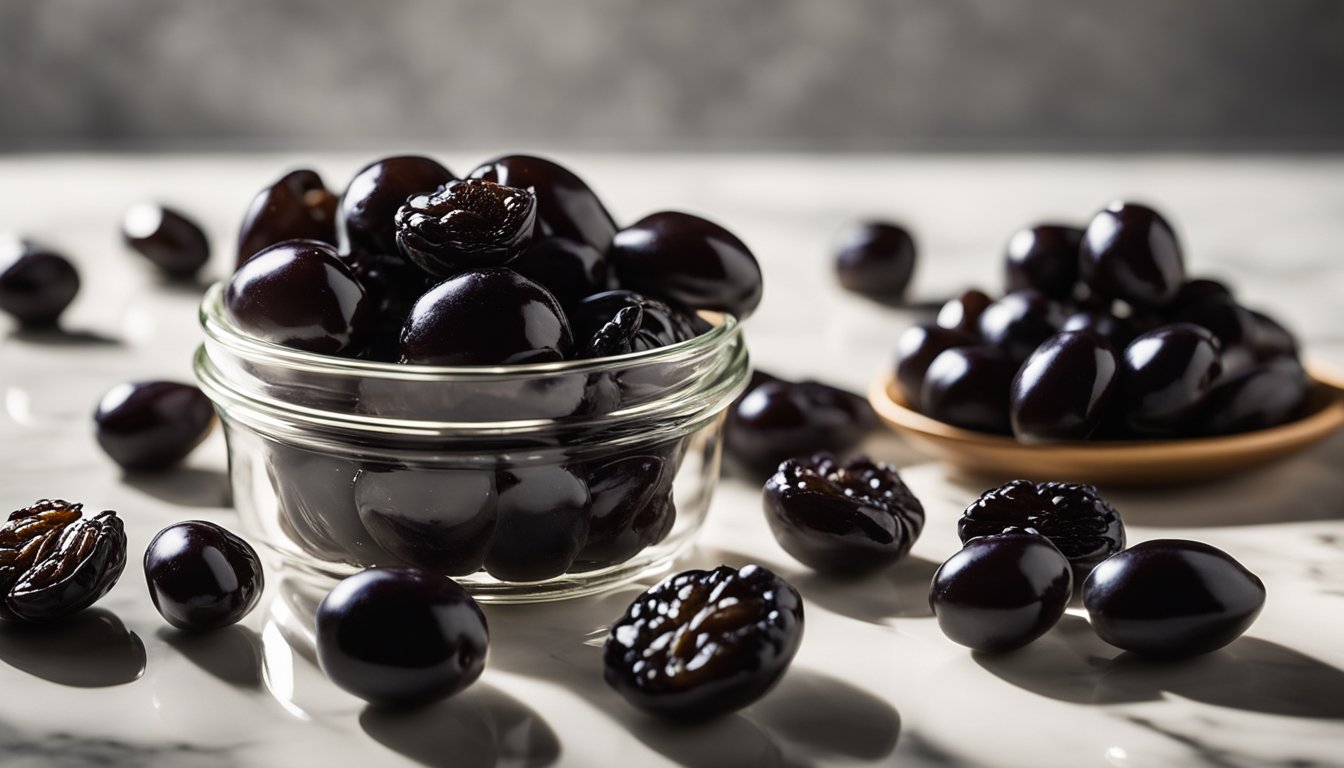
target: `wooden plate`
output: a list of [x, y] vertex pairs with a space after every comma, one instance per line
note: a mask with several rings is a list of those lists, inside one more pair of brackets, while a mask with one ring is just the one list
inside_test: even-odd
[[1288, 457], [1331, 435], [1344, 424], [1344, 375], [1309, 365], [1310, 386], [1307, 414], [1295, 421], [1264, 430], [1227, 436], [1153, 441], [1074, 442], [1039, 445], [1021, 444], [1012, 438], [957, 428], [916, 412], [903, 402], [890, 374], [877, 379], [869, 393], [869, 400], [880, 417], [922, 452], [960, 470], [1001, 479], [1018, 478], [1080, 482], [1117, 486], [1158, 486], [1196, 482], [1242, 471]]

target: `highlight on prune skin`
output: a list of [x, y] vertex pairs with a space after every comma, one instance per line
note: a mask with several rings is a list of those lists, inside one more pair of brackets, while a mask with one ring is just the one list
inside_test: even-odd
[[999, 434], [1010, 434], [1009, 405], [1012, 381], [1019, 364], [1001, 349], [981, 346], [959, 346], [950, 348], [937, 355], [929, 365], [925, 374], [919, 401], [923, 413], [942, 422], [966, 429]]
[[984, 311], [994, 301], [988, 294], [976, 289], [969, 289], [943, 304], [936, 318], [936, 326], [960, 332], [978, 340], [979, 336], [979, 320]]
[[1173, 300], [1185, 281], [1183, 254], [1174, 232], [1166, 220], [1153, 209], [1139, 204], [1116, 201], [1095, 216], [1086, 229], [1080, 252], [1080, 276], [1095, 293], [1143, 307], [1161, 307]]
[[1109, 413], [1117, 386], [1118, 363], [1116, 350], [1106, 338], [1091, 331], [1070, 331], [1051, 336], [1030, 356], [1014, 377], [1010, 397], [1010, 418], [1014, 436], [1022, 443], [1038, 443], [1088, 439]]
[[674, 450], [661, 447], [638, 450], [597, 463], [588, 470], [587, 483], [591, 498], [588, 532], [583, 546], [570, 570], [590, 570], [625, 562], [645, 548], [661, 541], [671, 529], [676, 517], [672, 486], [677, 468]]
[[879, 568], [905, 557], [921, 532], [926, 518], [922, 505], [904, 483], [894, 467], [861, 456], [844, 464], [825, 452], [808, 458], [786, 460], [764, 486], [764, 506], [769, 527], [782, 548], [800, 562], [822, 573], [856, 573]]
[[1074, 577], [1069, 562], [1046, 537], [1029, 533], [1005, 533], [971, 539], [963, 548], [940, 566], [932, 580], [929, 601], [940, 628], [949, 639], [979, 652], [1000, 653], [1021, 648], [1043, 635], [1060, 620], [1071, 597]]
[[1056, 333], [1063, 320], [1059, 305], [1032, 289], [1023, 289], [1007, 294], [986, 307], [979, 319], [980, 336], [986, 344], [1000, 348], [1016, 361], [1024, 361], [1045, 340]]
[[553, 236], [584, 243], [602, 252], [606, 251], [617, 229], [614, 221], [594, 192], [575, 174], [555, 162], [542, 158], [524, 155], [507, 155], [485, 162], [470, 173], [468, 177], [532, 191], [537, 199], [536, 236]]
[[489, 470], [441, 469], [422, 467], [366, 467], [358, 472], [353, 491], [360, 521], [377, 544], [400, 561], [439, 575], [462, 576], [476, 572], [482, 567], [498, 520], [495, 472]]
[[610, 266], [622, 287], [695, 310], [724, 311], [741, 320], [753, 313], [762, 298], [762, 274], [756, 259], [740, 239], [716, 223], [683, 212], [665, 211], [652, 214], [617, 232], [607, 253]]
[[0, 238], [0, 310], [12, 316], [24, 327], [40, 327], [54, 325], [78, 293], [80, 286], [79, 274], [72, 263], [64, 256], [32, 242]]
[[126, 244], [145, 257], [165, 274], [173, 279], [190, 279], [209, 261], [210, 250], [208, 238], [199, 225], [185, 214], [175, 209], [152, 203], [144, 203], [131, 206], [123, 219], [122, 234]]
[[468, 271], [440, 283], [416, 302], [402, 330], [400, 340], [400, 360], [404, 363], [426, 365], [503, 365], [551, 362], [566, 359], [573, 345], [573, 336], [566, 316], [555, 297], [541, 286], [506, 268]]
[[1093, 486], [1051, 482], [1034, 483], [1027, 480], [1016, 480], [984, 493], [968, 507], [958, 522], [958, 535], [964, 544], [975, 538], [1002, 533], [1035, 532], [1049, 539], [1071, 563], [1077, 584], [1099, 563], [1124, 549], [1126, 541], [1124, 525], [1116, 509], [1103, 499]]
[[571, 469], [559, 466], [514, 467], [500, 472], [498, 479], [498, 521], [485, 563], [486, 572], [497, 579], [516, 582], [532, 582], [559, 576], [569, 569], [583, 547], [588, 534], [591, 497], [587, 483]]
[[1195, 420], [1197, 432], [1210, 435], [1230, 434], [1262, 429], [1286, 423], [1300, 413], [1307, 397], [1308, 378], [1300, 362], [1293, 356], [1282, 356], [1265, 363], [1257, 364], [1238, 373], [1220, 379], [1206, 395]]
[[[663, 302], [631, 291], [613, 290], [591, 295], [581, 300], [571, 311], [570, 316], [575, 337], [580, 343], [580, 357], [595, 357], [654, 349], [692, 339], [710, 329], [709, 324], [696, 315], [676, 308]], [[616, 317], [623, 312], [626, 316], [618, 322]], [[593, 353], [603, 350], [613, 350], [600, 355]], [[625, 312], [633, 307], [638, 312]]]
[[815, 381], [793, 382], [778, 380], [761, 384], [728, 412], [724, 446], [726, 451], [746, 468], [763, 477], [773, 472], [783, 460], [796, 456], [806, 456], [819, 452], [843, 453], [855, 447], [876, 428], [877, 419], [867, 401], [859, 395]]
[[600, 327], [585, 341], [580, 344], [576, 355], [578, 359], [596, 358], [626, 354], [634, 351], [643, 321], [643, 308], [637, 304], [622, 308], [607, 322]]
[[1193, 324], [1208, 330], [1218, 339], [1222, 374], [1226, 376], [1246, 369], [1255, 363], [1256, 354], [1252, 348], [1252, 338], [1256, 331], [1256, 320], [1245, 308], [1230, 302], [1206, 301], [1187, 308], [1173, 317], [1176, 322]]
[[342, 247], [354, 255], [356, 261], [393, 259], [400, 262], [401, 258], [397, 245], [395, 214], [413, 196], [430, 194], [456, 179], [452, 172], [433, 159], [421, 156], [393, 156], [377, 160], [363, 167], [350, 181], [340, 199], [339, 206], [338, 233]]
[[207, 437], [215, 419], [215, 411], [210, 401], [198, 387], [169, 381], [148, 381], [118, 385], [107, 392], [100, 401], [94, 415], [96, 437], [103, 450], [123, 468], [135, 471], [157, 471], [176, 465]]
[[336, 222], [337, 197], [327, 189], [321, 177], [312, 170], [300, 169], [288, 173], [258, 193], [253, 200], [240, 228], [237, 265], [241, 266], [264, 248], [289, 240], [315, 240], [333, 245], [337, 243]]
[[237, 623], [255, 608], [265, 587], [261, 561], [256, 551], [245, 540], [224, 528], [208, 521], [193, 520], [174, 524], [160, 531], [150, 543], [145, 553], [143, 564], [151, 598], [156, 608], [166, 621], [177, 628], [192, 631], [208, 631]]
[[1222, 365], [1218, 341], [1206, 328], [1189, 324], [1173, 324], [1139, 335], [1125, 350], [1121, 358], [1119, 401], [1130, 428], [1139, 433], [1158, 434], [1177, 432], [1187, 427], [1195, 416], [1205, 397], [1221, 375]]
[[374, 705], [393, 707], [425, 704], [460, 692], [479, 678], [485, 666], [489, 637], [486, 620], [475, 600], [452, 579], [411, 568], [373, 568], [344, 579], [322, 600], [317, 609], [315, 643], [320, 667], [334, 684]]
[[13, 512], [0, 530], [0, 610], [0, 620], [15, 622], [43, 622], [65, 617], [87, 608], [111, 590], [123, 572], [126, 559], [126, 540], [122, 520], [109, 510], [90, 518], [83, 517], [83, 505], [59, 500], [39, 500], [30, 507]]
[[942, 352], [953, 347], [974, 345], [979, 342], [976, 338], [960, 330], [924, 323], [920, 323], [907, 328], [898, 339], [896, 349], [895, 379], [902, 398], [907, 406], [920, 410], [924, 410], [921, 397], [925, 378], [930, 364]]
[[224, 307], [227, 314], [244, 332], [269, 342], [314, 353], [333, 355], [349, 354], [360, 347], [368, 335], [371, 313], [365, 290], [331, 245], [309, 240], [296, 240], [279, 243], [256, 254], [235, 272], [225, 288]]
[[532, 192], [487, 181], [470, 179], [449, 182], [433, 193], [412, 196], [398, 209], [394, 218], [397, 244], [402, 254], [423, 270], [441, 277], [449, 277], [465, 270], [503, 266], [524, 251], [532, 238], [536, 212], [536, 199]]
[[1044, 224], [1020, 230], [1011, 237], [1006, 252], [1006, 291], [1034, 289], [1048, 298], [1059, 301], [1070, 301], [1078, 279], [1080, 246], [1085, 231], [1075, 227], [1050, 224]]
[[835, 257], [835, 269], [841, 285], [851, 291], [886, 301], [896, 301], [903, 298], [911, 280], [916, 262], [916, 249], [914, 241], [906, 229], [894, 223], [879, 221], [872, 221], [854, 224], [843, 233]]
[[804, 626], [803, 602], [796, 589], [767, 569], [755, 564], [736, 569], [723, 565], [711, 571], [689, 570], [670, 577], [639, 596], [612, 626], [604, 647], [604, 679], [631, 705], [657, 715], [680, 720], [705, 720], [737, 710], [761, 698], [782, 678], [801, 644]]
[[1061, 332], [1080, 331], [1093, 331], [1109, 340], [1114, 349], [1123, 350], [1138, 333], [1130, 321], [1119, 317], [1106, 310], [1098, 309], [1079, 309], [1065, 318], [1060, 328]]
[[1223, 550], [1195, 541], [1166, 539], [1140, 543], [1098, 565], [1084, 582], [1082, 595], [1093, 628], [1104, 641], [1128, 651], [1149, 656], [1172, 658], [1195, 656], [1222, 648], [1241, 636], [1253, 623], [1263, 608], [1267, 592], [1262, 581]]
[[547, 288], [568, 311], [584, 298], [604, 290], [607, 280], [607, 267], [604, 254], [584, 243], [557, 237], [535, 238], [520, 255], [509, 263], [509, 268]]

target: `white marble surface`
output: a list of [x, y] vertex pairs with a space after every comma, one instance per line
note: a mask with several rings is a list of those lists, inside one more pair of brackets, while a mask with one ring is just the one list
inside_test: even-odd
[[[254, 190], [289, 165], [310, 162], [341, 184], [361, 157], [0, 157], [0, 228], [47, 241], [73, 256], [86, 281], [59, 338], [17, 335], [0, 319], [0, 504], [12, 509], [53, 494], [120, 511], [127, 523], [132, 565], [109, 596], [69, 625], [45, 631], [0, 626], [0, 764], [8, 766], [452, 765], [459, 766], [723, 765], [1276, 766], [1344, 765], [1344, 435], [1264, 471], [1194, 488], [1109, 494], [1128, 522], [1132, 540], [1190, 536], [1226, 549], [1264, 578], [1268, 605], [1249, 634], [1223, 651], [1192, 662], [1158, 667], [1130, 660], [1099, 641], [1076, 611], [1034, 646], [1002, 658], [980, 658], [942, 638], [925, 602], [928, 578], [956, 546], [954, 519], [982, 484], [947, 476], [890, 436], [873, 441], [872, 453], [899, 464], [929, 511], [929, 524], [908, 560], [863, 582], [836, 583], [808, 575], [776, 546], [765, 527], [756, 486], [725, 477], [690, 565], [762, 561], [797, 583], [808, 604], [803, 648], [783, 684], [757, 706], [706, 727], [673, 729], [632, 711], [601, 682], [597, 643], [604, 624], [619, 614], [630, 593], [561, 604], [488, 608], [493, 646], [483, 680], [458, 698], [410, 715], [373, 712], [327, 683], [311, 662], [285, 644], [266, 604], [240, 626], [205, 637], [185, 637], [167, 628], [151, 607], [137, 559], [152, 534], [171, 521], [197, 517], [237, 525], [227, 501], [223, 444], [217, 433], [175, 474], [126, 479], [93, 443], [90, 414], [102, 391], [123, 380], [153, 377], [189, 378], [197, 291], [164, 287], [118, 243], [118, 221], [126, 205], [158, 197], [200, 217], [218, 245], [212, 276], [229, 268], [235, 227]], [[1270, 307], [1308, 339], [1308, 354], [1344, 363], [1338, 304], [1344, 293], [1344, 158], [750, 157], [576, 156], [570, 160], [626, 219], [673, 206], [708, 213], [740, 233], [766, 265], [766, 302], [747, 330], [754, 357], [763, 368], [862, 388], [887, 360], [894, 337], [914, 316], [844, 296], [829, 277], [829, 245], [841, 223], [862, 214], [908, 220], [922, 244], [915, 293], [930, 301], [971, 283], [997, 288], [999, 249], [1014, 227], [1040, 218], [1084, 219], [1114, 195], [1155, 201], [1177, 219], [1193, 271], [1229, 277], [1250, 303]], [[447, 153], [449, 166], [465, 171], [476, 160]]]

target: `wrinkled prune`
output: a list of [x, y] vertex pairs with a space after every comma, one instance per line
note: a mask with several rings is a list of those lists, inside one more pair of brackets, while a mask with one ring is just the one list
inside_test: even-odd
[[986, 344], [1001, 349], [1017, 362], [1024, 361], [1045, 340], [1056, 333], [1063, 320], [1059, 306], [1035, 290], [1025, 289], [1007, 294], [994, 302], [984, 310], [979, 319], [980, 336]]
[[1134, 203], [1116, 202], [1097, 214], [1087, 227], [1080, 251], [1080, 275], [1094, 292], [1139, 306], [1162, 307], [1173, 299], [1185, 281], [1184, 261], [1177, 238], [1167, 221], [1153, 209]]
[[940, 421], [966, 429], [1003, 434], [1010, 433], [1009, 405], [1012, 381], [1019, 364], [1002, 350], [992, 347], [958, 346], [947, 349], [936, 356], [928, 366], [918, 402], [924, 413]]
[[854, 225], [843, 234], [835, 258], [835, 267], [840, 283], [848, 290], [888, 301], [902, 299], [911, 280], [916, 262], [916, 250], [914, 240], [904, 228], [893, 223], [874, 221]]
[[1014, 377], [1010, 397], [1010, 417], [1014, 436], [1022, 443], [1088, 439], [1108, 414], [1117, 386], [1118, 363], [1116, 350], [1105, 337], [1090, 331], [1072, 331], [1057, 334], [1046, 340], [1027, 360]]
[[0, 310], [12, 316], [22, 325], [33, 327], [53, 325], [74, 299], [80, 288], [80, 278], [73, 264], [62, 255], [30, 242], [0, 240]]
[[567, 310], [571, 309], [583, 298], [602, 291], [606, 285], [607, 269], [604, 255], [587, 244], [558, 237], [535, 238], [520, 255], [509, 263], [510, 268], [548, 289]]
[[1266, 363], [1254, 365], [1238, 373], [1223, 378], [1208, 392], [1199, 408], [1199, 413], [1195, 420], [1196, 430], [1204, 434], [1227, 434], [1262, 429], [1286, 423], [1300, 411], [1307, 395], [1308, 379], [1303, 367], [1295, 357], [1283, 356]]
[[591, 498], [588, 533], [582, 549], [574, 561], [572, 570], [591, 570], [625, 562], [648, 546], [655, 544], [665, 536], [675, 519], [676, 511], [672, 494], [672, 483], [677, 469], [675, 451], [658, 447], [604, 461], [588, 471], [587, 482]]
[[877, 426], [877, 419], [867, 401], [856, 394], [815, 381], [791, 382], [778, 380], [762, 384], [744, 398], [727, 416], [725, 450], [748, 469], [762, 476], [772, 473], [784, 459], [821, 452], [843, 453], [855, 447]]
[[341, 688], [378, 706], [406, 706], [426, 703], [458, 693], [478, 679], [485, 666], [489, 637], [486, 620], [475, 600], [452, 579], [411, 568], [374, 568], [344, 579], [322, 600], [317, 609], [315, 642], [319, 664], [326, 675]]
[[1118, 511], [1098, 495], [1094, 486], [1051, 482], [1035, 483], [1025, 480], [1016, 480], [984, 493], [968, 507], [958, 522], [958, 533], [963, 544], [977, 537], [1009, 532], [1033, 531], [1048, 538], [1071, 563], [1078, 584], [1099, 563], [1125, 548], [1125, 530]]
[[166, 381], [150, 381], [117, 385], [102, 397], [95, 412], [96, 437], [103, 450], [120, 465], [129, 470], [162, 470], [178, 463], [206, 438], [214, 422], [215, 412], [210, 400], [196, 386]]
[[860, 457], [841, 465], [832, 455], [821, 453], [808, 458], [786, 460], [764, 486], [764, 503], [767, 520], [777, 541], [792, 556], [813, 569], [824, 572], [860, 572], [889, 564], [905, 556], [921, 532], [925, 521], [924, 508], [899, 477], [895, 467]]
[[143, 565], [152, 601], [163, 618], [175, 627], [196, 631], [211, 630], [237, 623], [257, 605], [265, 586], [261, 562], [255, 550], [243, 539], [214, 523], [196, 520], [177, 523], [159, 532], [149, 544], [144, 557]]
[[1243, 634], [1256, 619], [1264, 605], [1266, 590], [1261, 580], [1225, 552], [1200, 542], [1181, 540], [1154, 540], [1140, 543], [1098, 565], [1084, 582], [1082, 595], [1093, 629], [1108, 643], [1135, 653], [1163, 657], [1185, 657], [1206, 653], [1225, 646]]
[[903, 400], [907, 406], [919, 410], [924, 408], [921, 398], [925, 378], [930, 364], [942, 352], [953, 347], [974, 345], [978, 343], [975, 337], [960, 330], [923, 323], [906, 329], [897, 340], [895, 378]]
[[394, 156], [380, 159], [365, 166], [350, 181], [340, 199], [339, 231], [341, 244], [360, 261], [402, 260], [397, 246], [395, 214], [413, 196], [430, 194], [456, 179], [451, 171], [432, 159], [421, 156]]
[[434, 193], [411, 196], [398, 210], [395, 217], [397, 243], [402, 253], [420, 268], [440, 277], [449, 277], [465, 270], [502, 266], [519, 255], [531, 241], [536, 213], [536, 198], [530, 191], [501, 185], [487, 181], [469, 179], [449, 182]]
[[605, 357], [629, 353], [635, 350], [636, 338], [640, 332], [643, 321], [643, 308], [639, 305], [632, 305], [620, 309], [608, 322], [603, 325], [585, 342], [579, 346], [576, 357], [581, 359]]
[[538, 581], [558, 576], [568, 570], [584, 545], [589, 526], [590, 491], [585, 481], [568, 468], [557, 466], [518, 467], [498, 473], [498, 519], [493, 540], [485, 560], [485, 570], [496, 579], [524, 582]]
[[1033, 289], [1050, 299], [1065, 301], [1071, 299], [1078, 279], [1080, 246], [1085, 231], [1074, 227], [1045, 224], [1021, 230], [1010, 239], [1006, 252], [1006, 288], [1009, 292], [1024, 289]]
[[261, 250], [288, 240], [315, 240], [333, 245], [337, 243], [336, 220], [337, 197], [327, 189], [321, 177], [311, 170], [301, 169], [290, 172], [259, 192], [253, 200], [240, 229], [237, 265], [241, 266]]
[[747, 565], [738, 570], [723, 565], [711, 571], [691, 570], [670, 577], [639, 596], [612, 626], [604, 647], [604, 675], [606, 682], [635, 707], [670, 718], [692, 720], [712, 718], [747, 706], [768, 692], [784, 674], [801, 644], [804, 625], [803, 603], [796, 589], [767, 569], [757, 565]]
[[994, 300], [982, 291], [970, 288], [942, 305], [936, 318], [936, 326], [960, 332], [978, 340], [979, 336], [979, 320], [984, 311]]
[[1118, 402], [1126, 416], [1129, 427], [1136, 432], [1153, 434], [1172, 433], [1185, 428], [1196, 413], [1204, 398], [1223, 372], [1218, 340], [1205, 328], [1189, 324], [1175, 324], [1162, 327], [1139, 336], [1127, 346], [1121, 358], [1121, 376]]
[[553, 161], [527, 155], [507, 155], [488, 161], [472, 171], [468, 177], [495, 182], [507, 186], [531, 190], [537, 196], [537, 236], [555, 236], [587, 244], [601, 252], [606, 251], [616, 231], [614, 221], [595, 194], [578, 176]]
[[0, 532], [0, 620], [16, 622], [39, 622], [65, 617], [90, 606], [108, 592], [116, 583], [124, 569], [126, 558], [126, 539], [122, 522], [115, 512], [105, 511], [91, 518], [82, 518], [83, 505], [57, 500], [40, 500], [30, 507], [12, 512]]
[[696, 315], [682, 311], [660, 301], [631, 291], [613, 290], [592, 295], [581, 300], [572, 311], [571, 318], [576, 339], [592, 340], [615, 320], [617, 314], [630, 307], [636, 307], [640, 310], [638, 326], [629, 339], [630, 351], [643, 351], [670, 345], [693, 338], [709, 329], [709, 325]]
[[354, 485], [355, 504], [361, 521], [371, 537], [386, 551], [403, 562], [439, 575], [460, 576], [474, 573], [482, 567], [497, 521], [495, 476], [493, 471], [483, 470], [388, 467], [383, 468], [367, 467], [359, 472]]
[[138, 204], [129, 209], [123, 221], [122, 234], [126, 243], [170, 277], [177, 279], [191, 278], [208, 262], [210, 253], [208, 238], [199, 225], [180, 211], [156, 204]]

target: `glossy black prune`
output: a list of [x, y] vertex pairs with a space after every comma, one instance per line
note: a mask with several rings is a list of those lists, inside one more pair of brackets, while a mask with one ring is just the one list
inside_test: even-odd
[[979, 317], [980, 336], [986, 344], [1000, 348], [1020, 364], [1044, 341], [1058, 331], [1063, 319], [1059, 305], [1051, 301], [1035, 290], [1025, 289], [1007, 294], [989, 305]]
[[556, 236], [586, 244], [605, 253], [618, 227], [593, 191], [576, 175], [553, 161], [526, 155], [507, 155], [485, 162], [469, 174], [469, 178], [482, 179], [513, 187], [530, 189], [537, 197], [537, 236]]
[[267, 472], [278, 502], [281, 528], [302, 551], [319, 558], [357, 565], [397, 565], [403, 563], [385, 551], [372, 537], [362, 523], [354, 497], [354, 483], [362, 465], [352, 459], [306, 450], [281, 443], [270, 443], [266, 449]]
[[94, 415], [96, 437], [103, 450], [121, 466], [129, 470], [162, 470], [177, 464], [205, 439], [214, 423], [215, 411], [210, 401], [198, 387], [169, 381], [148, 381], [119, 385], [108, 391], [100, 401]]
[[320, 354], [338, 355], [351, 353], [363, 344], [369, 332], [372, 315], [365, 290], [351, 271], [341, 260], [332, 246], [315, 241], [295, 240], [273, 245], [256, 254], [238, 269], [227, 283], [224, 299], [225, 312], [244, 332], [273, 343]]
[[1107, 310], [1095, 309], [1083, 309], [1066, 316], [1060, 328], [1061, 332], [1078, 331], [1091, 331], [1108, 339], [1116, 350], [1122, 350], [1138, 333], [1129, 320], [1118, 317]]
[[979, 320], [984, 311], [995, 300], [987, 294], [977, 289], [970, 289], [949, 300], [942, 305], [936, 318], [936, 326], [961, 332], [978, 340], [979, 336]]
[[136, 205], [129, 209], [123, 221], [122, 234], [126, 244], [145, 257], [168, 276], [177, 279], [188, 279], [195, 275], [209, 260], [210, 250], [208, 238], [200, 226], [184, 213], [162, 205], [145, 203]]
[[536, 198], [530, 191], [501, 185], [488, 181], [469, 179], [449, 182], [435, 192], [411, 196], [396, 212], [395, 219], [397, 244], [402, 254], [423, 270], [441, 277], [448, 277], [466, 270], [503, 266], [519, 255], [531, 243], [536, 213]]
[[123, 572], [126, 558], [126, 538], [122, 522], [115, 512], [105, 511], [91, 518], [83, 518], [82, 505], [58, 500], [39, 500], [30, 507], [12, 512], [0, 530], [0, 620], [12, 622], [40, 622], [63, 618], [90, 606], [113, 588]]
[[1173, 317], [1184, 311], [1206, 302], [1225, 303], [1235, 303], [1234, 295], [1227, 285], [1220, 281], [1206, 278], [1192, 278], [1185, 281], [1176, 292], [1175, 297], [1162, 309]]
[[1256, 331], [1256, 319], [1244, 308], [1229, 301], [1211, 301], [1197, 303], [1174, 315], [1174, 322], [1188, 323], [1208, 329], [1218, 339], [1223, 374], [1228, 375], [1247, 368], [1255, 362], [1255, 353], [1252, 348], [1253, 338]]
[[258, 193], [254, 198], [240, 228], [237, 265], [241, 266], [261, 250], [288, 240], [314, 240], [334, 245], [337, 241], [337, 197], [327, 189], [321, 177], [311, 170], [299, 169], [288, 173]]
[[953, 347], [977, 345], [978, 339], [962, 331], [925, 323], [920, 323], [907, 328], [898, 339], [896, 349], [895, 379], [902, 398], [907, 406], [920, 410], [924, 409], [921, 398], [925, 378], [930, 364], [942, 352]]
[[735, 711], [761, 698], [782, 678], [801, 644], [804, 626], [803, 602], [796, 589], [761, 565], [746, 565], [739, 570], [723, 565], [711, 571], [691, 570], [672, 576], [640, 595], [612, 626], [604, 647], [604, 680], [632, 705], [654, 714], [679, 720], [704, 720]]
[[643, 320], [643, 308], [638, 305], [632, 305], [621, 309], [605, 324], [579, 346], [575, 357], [581, 359], [596, 358], [627, 354], [634, 351], [637, 337], [640, 332]]
[[421, 156], [392, 156], [375, 161], [362, 168], [350, 181], [340, 199], [339, 233], [341, 245], [359, 260], [402, 260], [397, 246], [395, 216], [399, 208], [412, 196], [432, 193], [457, 178], [448, 169], [432, 159]]
[[1072, 298], [1079, 271], [1079, 253], [1084, 231], [1075, 227], [1047, 224], [1020, 230], [1010, 239], [1005, 256], [1005, 285], [1008, 292], [1024, 289], [1033, 289], [1053, 300], [1066, 301]]
[[1117, 388], [1118, 363], [1116, 350], [1106, 338], [1091, 331], [1068, 331], [1051, 336], [1029, 357], [1013, 378], [1010, 396], [1010, 416], [1013, 434], [1021, 442], [1030, 443], [1088, 439], [1108, 414]]
[[1283, 356], [1266, 363], [1258, 363], [1238, 373], [1222, 378], [1205, 396], [1196, 419], [1196, 430], [1203, 434], [1228, 434], [1262, 429], [1286, 423], [1301, 411], [1307, 395], [1308, 379], [1303, 367], [1295, 357]]
[[431, 702], [457, 693], [477, 680], [485, 667], [489, 638], [487, 623], [476, 601], [452, 579], [411, 568], [374, 568], [344, 579], [322, 600], [317, 609], [315, 642], [319, 664], [328, 678], [343, 689], [377, 706], [407, 706]]
[[1251, 350], [1259, 362], [1267, 362], [1283, 356], [1297, 356], [1299, 345], [1294, 335], [1274, 318], [1255, 310], [1248, 310], [1253, 322], [1249, 343]]
[[[670, 345], [696, 337], [710, 328], [707, 322], [695, 315], [678, 309], [661, 301], [631, 291], [613, 290], [591, 295], [578, 302], [569, 314], [575, 338], [581, 342], [580, 356], [589, 357], [598, 349], [614, 351], [607, 354], [643, 351]], [[631, 307], [638, 308], [638, 314], [627, 312], [626, 319], [613, 328], [609, 328], [619, 313]], [[607, 341], [599, 342], [598, 334], [608, 337]]]
[[922, 413], [954, 426], [978, 431], [1005, 434], [1010, 433], [1009, 405], [1012, 381], [1019, 365], [1002, 350], [994, 347], [959, 346], [947, 349], [934, 358], [927, 369], [919, 400]]
[[772, 473], [784, 459], [822, 452], [844, 453], [858, 445], [877, 425], [876, 417], [866, 400], [856, 394], [815, 381], [791, 382], [780, 380], [761, 384], [728, 413], [724, 449], [747, 469], [764, 476]]
[[686, 213], [667, 211], [652, 214], [617, 232], [607, 253], [609, 264], [622, 287], [695, 310], [727, 311], [741, 321], [753, 313], [762, 298], [762, 274], [756, 259], [742, 241], [718, 224]]
[[503, 365], [550, 362], [565, 359], [574, 343], [567, 317], [553, 295], [537, 284], [506, 268], [493, 268], [466, 272], [444, 281], [425, 294], [415, 303], [402, 330], [400, 341], [401, 362], [426, 365]]
[[591, 497], [588, 532], [583, 546], [573, 563], [571, 570], [591, 570], [624, 562], [665, 536], [675, 519], [676, 511], [672, 493], [672, 484], [677, 468], [676, 451], [664, 446], [629, 453], [598, 464], [588, 471], [587, 482]]
[[1162, 307], [1173, 299], [1185, 281], [1185, 272], [1182, 252], [1174, 232], [1165, 219], [1153, 209], [1135, 203], [1115, 202], [1096, 215], [1088, 225], [1080, 251], [1080, 276], [1095, 293], [1145, 307]]
[[1082, 595], [1093, 628], [1105, 642], [1135, 653], [1160, 657], [1186, 657], [1211, 652], [1232, 642], [1247, 630], [1262, 610], [1267, 592], [1261, 580], [1225, 552], [1200, 542], [1168, 539], [1142, 542], [1098, 565], [1084, 582]]
[[151, 598], [156, 608], [167, 622], [180, 629], [203, 631], [216, 629], [237, 623], [257, 605], [264, 588], [264, 576], [259, 555], [246, 541], [219, 525], [205, 521], [194, 520], [174, 524], [160, 531], [149, 544], [144, 556], [143, 564]]
[[1205, 328], [1189, 324], [1173, 324], [1142, 334], [1129, 344], [1121, 357], [1120, 386], [1117, 403], [1123, 410], [1129, 427], [1136, 432], [1158, 434], [1176, 432], [1186, 427], [1223, 371], [1218, 340]]
[[916, 247], [913, 239], [904, 227], [889, 222], [871, 221], [853, 225], [843, 233], [835, 257], [835, 268], [840, 284], [848, 290], [883, 300], [894, 301], [903, 297], [911, 280], [916, 262]]
[[1023, 647], [1041, 636], [1057, 623], [1063, 614], [1072, 594], [1073, 576], [1069, 562], [1046, 537], [1027, 533], [1008, 533], [976, 538], [967, 542], [963, 549], [944, 562], [934, 575], [930, 589], [929, 601], [941, 630], [951, 640], [974, 650], [989, 653], [1000, 653]]
[[1100, 562], [1124, 549], [1126, 538], [1123, 522], [1114, 507], [1100, 497], [1093, 486], [1051, 482], [1035, 483], [1025, 480], [1015, 480], [983, 494], [967, 508], [958, 522], [958, 535], [964, 544], [977, 537], [1009, 532], [1017, 533], [1033, 531], [1048, 538], [1069, 561], [1074, 570], [1075, 582], [1079, 583]]
[[21, 325], [32, 327], [54, 325], [78, 293], [80, 286], [79, 275], [72, 263], [62, 255], [27, 241], [0, 241], [0, 310], [14, 317]]
[[604, 290], [607, 279], [607, 267], [604, 254], [584, 243], [557, 237], [535, 238], [520, 255], [508, 264], [510, 268], [548, 289], [568, 311], [584, 298]]
[[820, 572], [845, 573], [868, 571], [895, 562], [907, 554], [922, 530], [926, 516], [921, 503], [905, 485], [894, 467], [862, 457], [843, 464], [825, 453], [786, 460], [765, 484], [763, 499], [766, 517], [774, 536], [784, 550], [804, 564]]
[[495, 473], [489, 470], [435, 469], [420, 467], [365, 467], [359, 471], [353, 488], [356, 508], [365, 529], [381, 548], [402, 562], [443, 576], [462, 576], [476, 572], [482, 567], [497, 523], [497, 497]]
[[569, 468], [558, 466], [517, 467], [500, 472], [498, 478], [498, 523], [483, 567], [496, 579], [519, 582], [539, 581], [561, 575], [569, 569], [583, 547], [588, 533], [591, 496], [586, 481]]

